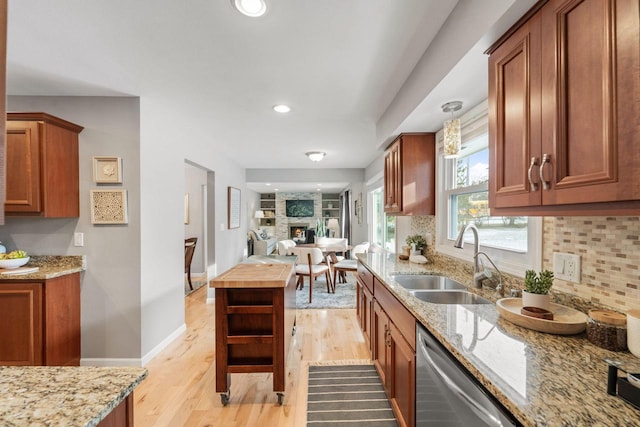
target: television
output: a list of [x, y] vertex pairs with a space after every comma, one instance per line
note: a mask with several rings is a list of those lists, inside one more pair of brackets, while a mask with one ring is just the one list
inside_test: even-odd
[[314, 200], [286, 200], [286, 217], [314, 217]]

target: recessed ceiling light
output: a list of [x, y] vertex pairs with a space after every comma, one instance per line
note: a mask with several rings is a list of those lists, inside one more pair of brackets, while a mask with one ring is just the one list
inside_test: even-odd
[[273, 106], [274, 111], [281, 113], [287, 113], [291, 111], [291, 109], [289, 106], [282, 104], [277, 105]]
[[269, 183], [264, 184], [267, 186], [271, 186], [271, 184]]
[[314, 152], [309, 152], [305, 153], [309, 159], [315, 162], [321, 161], [324, 157], [326, 154], [327, 153], [316, 151], [312, 151]]
[[236, 9], [243, 14], [250, 17], [257, 17], [261, 16], [265, 14], [267, 10], [266, 0], [231, 0]]

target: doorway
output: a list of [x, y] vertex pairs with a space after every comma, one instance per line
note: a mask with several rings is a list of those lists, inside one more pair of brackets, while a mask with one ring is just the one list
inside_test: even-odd
[[[215, 198], [213, 193], [214, 189], [214, 172], [185, 159], [185, 192], [184, 238], [197, 238], [196, 248], [191, 263], [191, 275], [194, 291], [208, 283], [208, 266], [215, 265], [215, 249], [214, 205]], [[187, 282], [185, 274], [185, 294], [192, 292]]]

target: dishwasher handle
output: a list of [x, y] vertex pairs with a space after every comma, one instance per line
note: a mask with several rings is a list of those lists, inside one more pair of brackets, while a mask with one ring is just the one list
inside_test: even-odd
[[446, 386], [464, 402], [480, 417], [489, 425], [497, 427], [503, 427], [502, 422], [490, 413], [486, 411], [483, 407], [456, 384], [437, 364], [431, 357], [427, 349], [427, 344], [421, 339], [420, 351], [429, 365]]

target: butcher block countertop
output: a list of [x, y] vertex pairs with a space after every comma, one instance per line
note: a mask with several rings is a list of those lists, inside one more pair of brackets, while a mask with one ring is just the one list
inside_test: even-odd
[[293, 263], [275, 263], [271, 264], [255, 263], [242, 263], [233, 267], [209, 282], [209, 286], [213, 288], [271, 288], [286, 287], [290, 278], [295, 272]]

